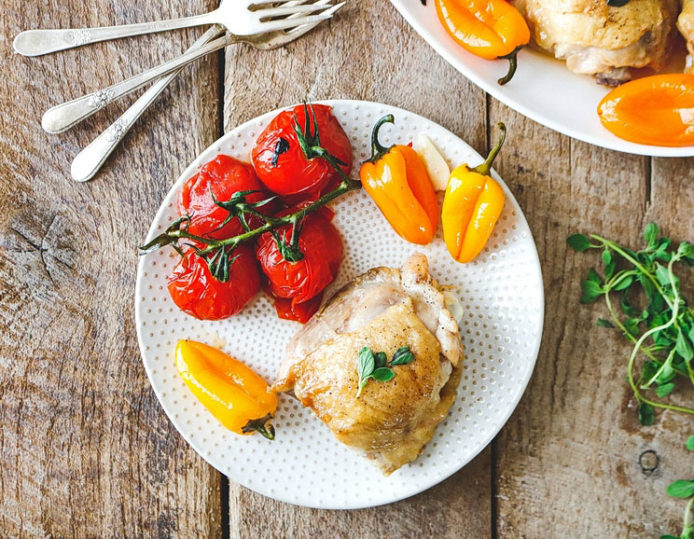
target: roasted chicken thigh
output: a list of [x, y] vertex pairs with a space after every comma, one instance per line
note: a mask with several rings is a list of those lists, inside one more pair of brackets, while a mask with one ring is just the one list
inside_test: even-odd
[[[274, 390], [292, 392], [306, 406], [310, 407], [331, 430], [336, 438], [375, 462], [386, 475], [417, 457], [453, 404], [460, 378], [463, 353], [457, 323], [445, 305], [444, 296], [429, 273], [427, 259], [422, 255], [413, 255], [401, 270], [382, 267], [373, 269], [353, 281], [336, 294], [290, 341]], [[392, 357], [395, 351], [404, 346], [408, 346], [415, 358], [411, 363], [392, 367], [394, 378], [386, 382], [370, 381], [358, 396], [357, 357], [364, 346]]]
[[682, 0], [682, 9], [677, 21], [677, 26], [680, 32], [687, 42], [687, 47], [689, 54], [687, 62], [686, 72], [694, 74], [694, 0]]
[[514, 4], [526, 18], [530, 27], [533, 42], [559, 59], [566, 60], [567, 68], [577, 73], [596, 75], [598, 82], [614, 85], [631, 79], [630, 68], [652, 67], [657, 68], [663, 64], [669, 50], [670, 38], [679, 9], [679, 0], [631, 0], [622, 6], [608, 6], [607, 0], [517, 0]]

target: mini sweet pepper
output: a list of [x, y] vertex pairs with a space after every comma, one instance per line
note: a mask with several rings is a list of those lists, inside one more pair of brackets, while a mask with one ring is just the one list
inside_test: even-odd
[[504, 0], [436, 0], [436, 9], [440, 21], [449, 35], [460, 45], [477, 56], [487, 59], [506, 59], [510, 62], [508, 74], [497, 81], [502, 85], [510, 81], [516, 71], [517, 63], [516, 57], [519, 50], [530, 42], [530, 30], [524, 18], [516, 8]]
[[177, 343], [175, 355], [176, 368], [186, 384], [196, 397], [225, 427], [238, 434], [249, 434], [257, 431], [269, 439], [274, 439], [274, 428], [269, 422], [272, 418], [278, 403], [277, 395], [269, 390], [267, 383], [248, 366], [214, 347], [196, 341], [182, 340]]
[[410, 146], [396, 145], [386, 148], [378, 142], [378, 133], [383, 124], [395, 122], [392, 115], [387, 115], [379, 120], [373, 128], [372, 137], [372, 157], [361, 166], [360, 177], [363, 187], [376, 203], [383, 214], [396, 232], [407, 241], [423, 245], [432, 241], [438, 224], [438, 207], [435, 193], [424, 164], [419, 156]]
[[459, 262], [464, 263], [472, 261], [484, 248], [503, 209], [505, 200], [503, 189], [490, 175], [491, 165], [498, 154], [505, 140], [506, 129], [503, 123], [500, 123], [501, 135], [500, 139], [483, 164], [471, 169], [467, 164], [460, 165], [452, 171], [444, 197], [441, 219], [445, 243], [452, 257]]

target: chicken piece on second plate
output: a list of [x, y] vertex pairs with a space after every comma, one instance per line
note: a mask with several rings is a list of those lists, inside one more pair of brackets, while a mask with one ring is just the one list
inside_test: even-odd
[[617, 85], [631, 79], [631, 69], [649, 66], [657, 69], [664, 64], [670, 47], [670, 40], [679, 8], [679, 0], [629, 0], [624, 6], [608, 6], [607, 0], [517, 0], [514, 4], [526, 18], [531, 29], [532, 38], [537, 45], [560, 59], [566, 60], [567, 68], [576, 73], [595, 75], [600, 84]]
[[680, 32], [687, 42], [687, 47], [689, 54], [687, 58], [686, 72], [694, 74], [694, 0], [682, 0], [682, 10], [677, 21], [677, 26]]
[[[457, 323], [446, 307], [443, 294], [429, 273], [427, 258], [418, 254], [411, 257], [401, 270], [383, 267], [372, 269], [345, 286], [291, 339], [274, 390], [281, 391], [293, 390], [295, 396], [329, 427], [337, 439], [374, 461], [386, 475], [417, 457], [453, 404], [461, 374], [463, 352]], [[408, 346], [415, 357], [409, 364], [393, 366], [394, 378], [386, 382], [370, 380], [357, 398], [358, 385], [357, 358], [362, 347], [368, 347], [374, 352], [385, 352], [389, 359], [402, 346]]]

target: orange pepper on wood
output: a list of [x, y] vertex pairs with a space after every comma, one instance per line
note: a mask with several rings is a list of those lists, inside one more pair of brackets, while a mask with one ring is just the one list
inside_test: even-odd
[[372, 134], [372, 158], [361, 165], [360, 176], [363, 187], [375, 202], [395, 231], [406, 240], [418, 244], [426, 244], [432, 241], [438, 224], [438, 206], [435, 193], [424, 164], [418, 154], [410, 146], [396, 145], [386, 148], [378, 142], [378, 133], [383, 123], [394, 123], [393, 115], [387, 115], [379, 120], [374, 127]]
[[269, 390], [268, 384], [257, 374], [246, 365], [214, 347], [196, 341], [182, 340], [176, 345], [175, 358], [176, 368], [186, 384], [196, 397], [227, 429], [239, 434], [249, 434], [257, 431], [267, 438], [274, 439], [274, 429], [269, 422], [277, 408], [278, 400], [277, 395]]
[[645, 77], [628, 82], [612, 90], [603, 98], [598, 107], [598, 114], [603, 125], [618, 137], [636, 143], [663, 146], [681, 146], [694, 145], [694, 74], [664, 74]]
[[449, 35], [460, 45], [477, 56], [487, 59], [508, 59], [510, 63], [508, 74], [497, 82], [502, 85], [510, 81], [516, 71], [517, 63], [516, 57], [519, 50], [530, 42], [530, 30], [524, 18], [516, 8], [504, 0], [436, 0], [436, 10], [440, 21]]
[[504, 124], [500, 123], [501, 137], [498, 143], [492, 150], [484, 163], [472, 169], [466, 164], [461, 165], [452, 171], [444, 197], [441, 218], [445, 242], [449, 252], [456, 261], [463, 263], [470, 262], [480, 253], [486, 244], [503, 209], [505, 201], [505, 195], [500, 185], [490, 177], [491, 166], [504, 143], [506, 131]]

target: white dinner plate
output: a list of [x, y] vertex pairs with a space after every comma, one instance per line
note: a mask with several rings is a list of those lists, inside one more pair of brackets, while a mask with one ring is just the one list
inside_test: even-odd
[[564, 63], [540, 52], [525, 48], [518, 54], [518, 69], [512, 81], [504, 86], [498, 84], [497, 79], [505, 74], [508, 68], [508, 61], [490, 61], [482, 59], [466, 51], [447, 34], [437, 17], [434, 0], [428, 0], [424, 7], [420, 0], [391, 0], [392, 3], [416, 31], [446, 60], [471, 81], [503, 103], [533, 120], [559, 132], [591, 144], [618, 151], [644, 155], [669, 157], [694, 156], [694, 146], [674, 148], [637, 144], [620, 139], [603, 127], [597, 113], [597, 106], [610, 89], [596, 83], [592, 77], [573, 73], [566, 68]]
[[[537, 252], [527, 222], [513, 196], [501, 181], [507, 196], [506, 206], [486, 249], [475, 262], [465, 265], [452, 261], [439, 234], [431, 244], [422, 248], [399, 239], [365, 192], [351, 192], [334, 203], [335, 223], [343, 238], [345, 257], [338, 276], [325, 297], [369, 268], [384, 265], [398, 267], [416, 250], [427, 254], [434, 277], [455, 289], [466, 308], [461, 327], [465, 355], [463, 375], [456, 402], [419, 458], [386, 478], [373, 465], [334, 439], [329, 429], [308, 410], [287, 395], [282, 395], [274, 423], [277, 433], [274, 442], [259, 436], [239, 436], [223, 428], [194, 397], [175, 371], [173, 350], [178, 339], [193, 339], [216, 345], [251, 366], [268, 381], [274, 381], [286, 344], [300, 324], [278, 319], [270, 300], [261, 293], [237, 316], [219, 322], [199, 321], [178, 310], [169, 297], [165, 282], [178, 256], [170, 247], [141, 257], [138, 268], [135, 304], [137, 334], [145, 368], [156, 394], [169, 418], [188, 443], [210, 464], [236, 482], [265, 495], [289, 503], [319, 508], [352, 509], [388, 503], [422, 492], [460, 469], [484, 448], [500, 430], [516, 406], [533, 372], [541, 338], [544, 306], [542, 277]], [[392, 112], [397, 123], [382, 128], [383, 143], [409, 143], [420, 131], [429, 135], [451, 164], [478, 164], [483, 160], [471, 147], [442, 127], [422, 117], [391, 106], [359, 101], [328, 101], [353, 144], [355, 165], [368, 158], [371, 127], [379, 117]], [[257, 135], [278, 111], [273, 111], [239, 126], [201, 153], [176, 182], [160, 208], [149, 231], [148, 240], [160, 233], [176, 216], [176, 199], [183, 183], [220, 152], [247, 161]]]

